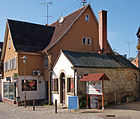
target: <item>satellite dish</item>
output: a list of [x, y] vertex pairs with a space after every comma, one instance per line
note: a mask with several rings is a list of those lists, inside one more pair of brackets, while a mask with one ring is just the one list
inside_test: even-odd
[[59, 23], [62, 23], [64, 20], [65, 19], [61, 16], [59, 19]]

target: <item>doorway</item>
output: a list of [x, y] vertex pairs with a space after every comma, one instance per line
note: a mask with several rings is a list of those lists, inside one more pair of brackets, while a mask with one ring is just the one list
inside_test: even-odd
[[60, 78], [60, 103], [63, 103], [64, 105], [65, 101], [65, 74], [63, 73], [61, 73]]

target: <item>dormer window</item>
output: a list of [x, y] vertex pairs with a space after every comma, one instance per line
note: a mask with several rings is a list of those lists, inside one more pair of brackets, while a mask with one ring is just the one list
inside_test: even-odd
[[90, 15], [85, 15], [85, 21], [88, 22], [89, 22], [90, 19]]
[[9, 50], [11, 47], [11, 39], [9, 37]]

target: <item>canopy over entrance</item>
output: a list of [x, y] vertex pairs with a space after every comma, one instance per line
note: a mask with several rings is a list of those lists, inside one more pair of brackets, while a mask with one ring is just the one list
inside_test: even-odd
[[94, 81], [105, 80], [109, 80], [109, 78], [104, 74], [106, 73], [91, 73], [93, 74], [89, 74], [82, 77], [79, 81]]

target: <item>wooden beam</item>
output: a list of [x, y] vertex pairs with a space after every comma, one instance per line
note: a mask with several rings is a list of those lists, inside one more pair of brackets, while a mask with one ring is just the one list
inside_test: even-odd
[[102, 81], [102, 110], [104, 110], [104, 78]]

